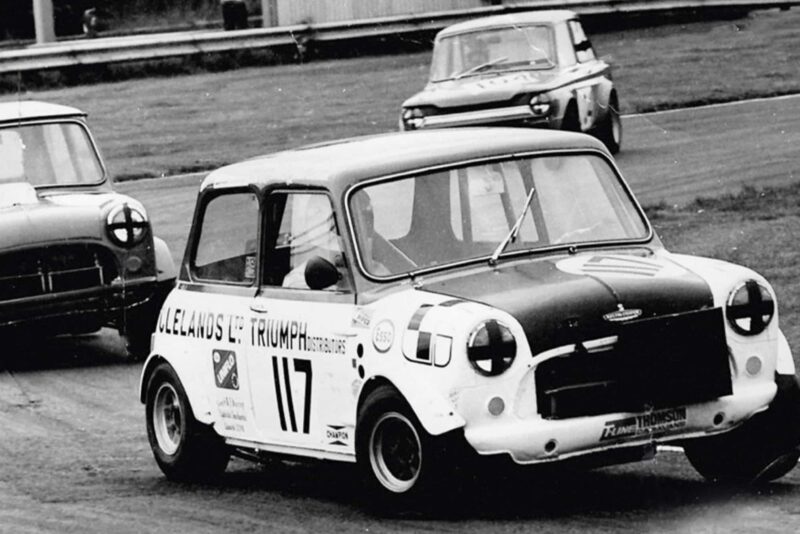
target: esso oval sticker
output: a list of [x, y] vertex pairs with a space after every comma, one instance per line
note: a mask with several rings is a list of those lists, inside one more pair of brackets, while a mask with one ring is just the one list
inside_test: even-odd
[[387, 352], [392, 346], [394, 339], [394, 327], [391, 321], [386, 318], [378, 323], [373, 330], [372, 338], [373, 344], [376, 350], [382, 353]]

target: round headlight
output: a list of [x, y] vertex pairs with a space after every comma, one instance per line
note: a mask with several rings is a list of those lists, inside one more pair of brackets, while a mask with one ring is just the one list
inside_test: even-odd
[[514, 337], [509, 328], [495, 320], [488, 320], [478, 325], [469, 336], [467, 344], [467, 357], [477, 372], [485, 376], [496, 376], [501, 374], [511, 366], [516, 356], [517, 345]]
[[732, 329], [740, 335], [751, 336], [759, 334], [765, 330], [775, 315], [775, 304], [769, 290], [763, 285], [754, 280], [748, 280], [734, 287], [729, 296], [726, 307], [726, 317]]
[[107, 219], [107, 231], [111, 240], [117, 244], [124, 247], [131, 247], [137, 244], [144, 238], [148, 226], [146, 213], [141, 208], [125, 203], [113, 208], [109, 213]]

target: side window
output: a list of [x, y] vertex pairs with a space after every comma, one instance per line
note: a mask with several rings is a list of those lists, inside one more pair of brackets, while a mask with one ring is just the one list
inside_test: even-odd
[[203, 213], [199, 238], [192, 263], [192, 273], [197, 279], [219, 282], [252, 285], [256, 278], [257, 268], [259, 204], [256, 195], [250, 192], [227, 193], [213, 198], [207, 204]]
[[266, 255], [265, 276], [265, 284], [287, 288], [308, 289], [305, 276], [306, 268], [311, 260], [323, 259], [335, 267], [338, 272], [338, 281], [323, 289], [327, 291], [346, 291], [350, 290], [341, 241], [330, 200], [326, 194], [310, 192], [280, 192], [270, 195], [270, 219], [267, 224], [277, 231], [273, 245]]
[[590, 42], [581, 25], [577, 20], [570, 20], [569, 24], [573, 42], [578, 61], [583, 62], [589, 61], [595, 59], [595, 55]]

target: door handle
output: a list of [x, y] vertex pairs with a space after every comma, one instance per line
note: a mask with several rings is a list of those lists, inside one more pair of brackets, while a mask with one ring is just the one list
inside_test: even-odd
[[255, 301], [250, 304], [250, 309], [255, 312], [262, 313], [266, 313], [268, 312], [268, 308], [267, 303], [259, 301]]

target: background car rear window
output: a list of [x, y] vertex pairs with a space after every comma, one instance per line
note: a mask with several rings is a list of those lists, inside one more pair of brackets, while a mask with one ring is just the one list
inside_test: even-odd
[[255, 194], [248, 192], [221, 195], [210, 200], [206, 206], [203, 216], [195, 257], [192, 263], [194, 276], [200, 279], [230, 283], [251, 284], [256, 280], [256, 263], [258, 244], [258, 225], [259, 203]]

